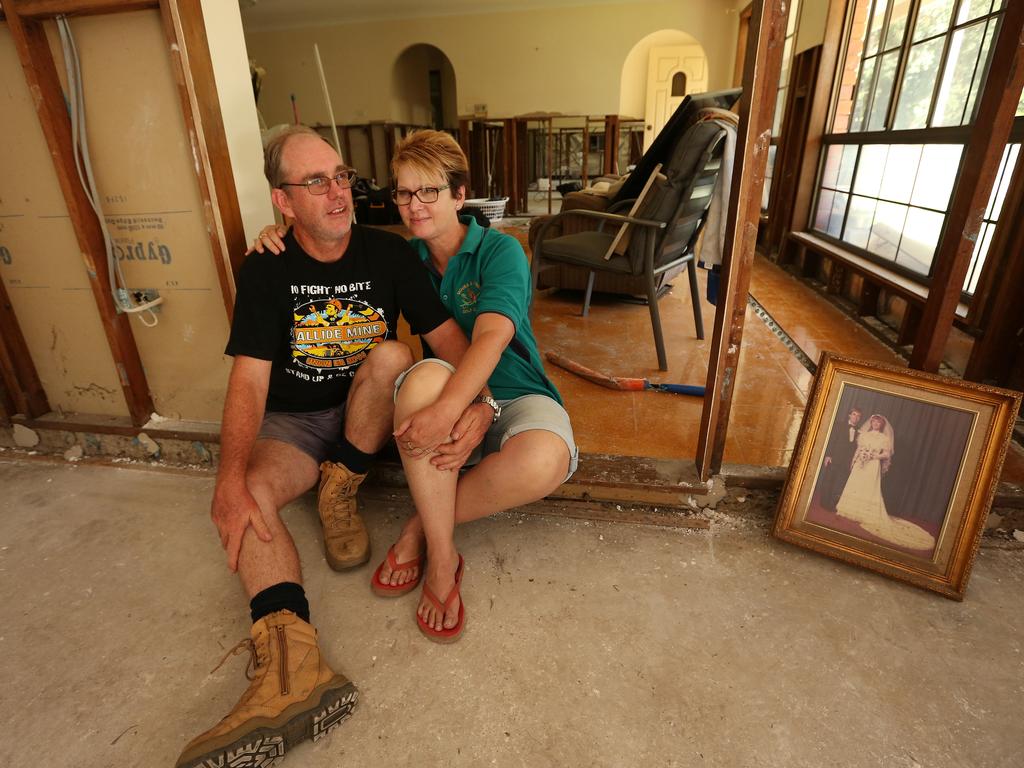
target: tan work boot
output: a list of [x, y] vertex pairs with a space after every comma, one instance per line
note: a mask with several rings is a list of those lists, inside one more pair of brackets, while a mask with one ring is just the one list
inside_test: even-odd
[[248, 649], [251, 655], [246, 675], [252, 682], [235, 707], [216, 726], [192, 740], [177, 759], [176, 768], [216, 768], [220, 766], [235, 768], [264, 768], [276, 764], [289, 749], [306, 739], [318, 740], [348, 717], [357, 702], [358, 690], [347, 678], [332, 671], [321, 657], [315, 629], [290, 611], [283, 610], [267, 615], [252, 626], [251, 639], [243, 640], [228, 655]]
[[369, 537], [364, 523], [357, 511], [356, 493], [366, 474], [354, 474], [341, 463], [326, 461], [320, 465], [321, 473], [318, 501], [318, 509], [323, 528], [326, 559], [332, 570], [341, 571], [357, 567], [367, 562], [370, 557]]

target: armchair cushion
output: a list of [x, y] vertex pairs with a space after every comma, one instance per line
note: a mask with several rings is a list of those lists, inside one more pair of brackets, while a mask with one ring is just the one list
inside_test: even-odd
[[623, 274], [634, 274], [634, 269], [629, 257], [616, 254], [606, 261], [604, 256], [612, 242], [614, 235], [607, 232], [590, 230], [551, 239], [545, 239], [543, 249], [546, 257], [551, 257], [563, 262]]

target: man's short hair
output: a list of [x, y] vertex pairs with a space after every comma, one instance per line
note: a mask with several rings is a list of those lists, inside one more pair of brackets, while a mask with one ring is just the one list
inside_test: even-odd
[[469, 179], [468, 161], [460, 146], [451, 135], [445, 132], [433, 130], [420, 130], [411, 134], [397, 144], [391, 163], [392, 176], [397, 180], [398, 170], [401, 166], [408, 166], [425, 178], [437, 174], [442, 175], [450, 186], [452, 194], [455, 195], [460, 187], [468, 187]]
[[264, 173], [272, 188], [279, 188], [284, 181], [285, 172], [282, 166], [282, 158], [285, 145], [292, 137], [302, 135], [309, 135], [320, 139], [333, 148], [329, 141], [310, 127], [303, 125], [288, 125], [270, 134], [264, 149], [265, 162], [264, 167]]
[[849, 409], [848, 415], [851, 414], [856, 413], [862, 415], [863, 415], [863, 411], [859, 408], [857, 407], [853, 407]]

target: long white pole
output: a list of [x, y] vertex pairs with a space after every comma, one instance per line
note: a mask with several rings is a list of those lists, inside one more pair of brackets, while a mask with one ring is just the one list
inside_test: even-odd
[[336, 123], [330, 98], [318, 45], [314, 42], [314, 51], [324, 97], [331, 123], [331, 128], [335, 145], [339, 155], [343, 155], [337, 131]]

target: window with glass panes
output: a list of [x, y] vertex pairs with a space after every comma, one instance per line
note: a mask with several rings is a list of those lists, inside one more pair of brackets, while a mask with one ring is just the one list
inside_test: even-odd
[[[811, 229], [881, 263], [888, 264], [910, 276], [925, 279], [932, 273], [934, 255], [989, 63], [991, 51], [1006, 0], [850, 0], [845, 51], [839, 63], [838, 87], [823, 150], [817, 197], [810, 224]], [[1019, 144], [1010, 144], [1006, 150], [963, 290], [970, 294], [976, 286], [1009, 179], [1019, 154]], [[1014, 140], [1019, 141], [1020, 126], [1016, 124]]]
[[802, 6], [800, 0], [793, 0], [787, 21], [787, 29], [784, 43], [780, 75], [776, 97], [771, 142], [768, 154], [762, 197], [761, 211], [767, 211], [769, 204], [774, 168], [785, 105], [789, 87], [789, 82], [794, 54], [794, 47], [800, 12]]

